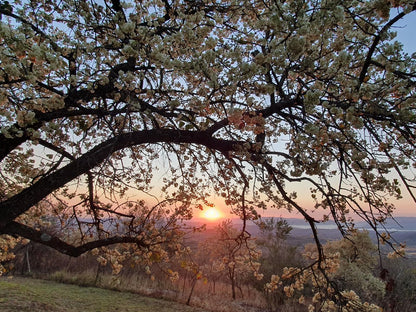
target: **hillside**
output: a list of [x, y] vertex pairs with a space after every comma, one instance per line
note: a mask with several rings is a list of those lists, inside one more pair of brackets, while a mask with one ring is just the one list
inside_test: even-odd
[[204, 312], [205, 310], [184, 305], [175, 302], [141, 296], [137, 294], [102, 289], [90, 287], [82, 287], [74, 285], [62, 284], [50, 281], [36, 279], [15, 277], [11, 278], [2, 277], [0, 280], [0, 312], [30, 312], [110, 312], [174, 312], [178, 311], [191, 312]]

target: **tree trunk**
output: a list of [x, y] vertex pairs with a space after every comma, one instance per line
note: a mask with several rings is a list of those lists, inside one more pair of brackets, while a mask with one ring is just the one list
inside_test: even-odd
[[101, 282], [101, 278], [100, 274], [102, 269], [101, 267], [103, 266], [99, 263], [98, 263], [94, 284], [95, 286], [99, 286], [99, 285]]
[[192, 283], [191, 290], [187, 300], [186, 305], [190, 305], [190, 301], [195, 287], [197, 282], [197, 279], [195, 278]]
[[31, 269], [29, 255], [29, 243], [26, 248], [26, 252], [25, 255], [26, 261], [28, 272], [28, 274], [31, 274]]
[[235, 300], [236, 298], [236, 289], [235, 291], [236, 286], [235, 283], [234, 268], [229, 268], [229, 275], [231, 283], [232, 293], [232, 299]]

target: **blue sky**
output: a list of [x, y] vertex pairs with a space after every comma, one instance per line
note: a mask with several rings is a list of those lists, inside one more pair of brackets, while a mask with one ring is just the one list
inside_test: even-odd
[[[404, 46], [405, 51], [410, 54], [415, 53], [416, 51], [416, 13], [415, 11], [403, 17], [404, 18], [397, 22], [394, 29], [397, 33], [396, 40], [402, 42]], [[395, 12], [392, 12], [391, 17], [395, 17]]]

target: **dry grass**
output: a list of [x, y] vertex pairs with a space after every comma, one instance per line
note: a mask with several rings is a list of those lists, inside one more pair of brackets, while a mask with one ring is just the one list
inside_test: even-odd
[[[223, 283], [215, 283], [215, 291], [212, 283], [204, 284], [202, 281], [197, 283], [190, 301], [191, 306], [197, 306], [215, 312], [250, 312], [265, 311], [265, 303], [261, 293], [250, 287], [243, 287], [241, 292], [238, 293], [238, 299], [234, 301], [231, 298], [230, 286]], [[189, 297], [190, 288], [188, 284], [181, 280], [173, 284], [169, 280], [161, 279], [151, 280], [149, 276], [137, 274], [127, 276], [127, 275], [117, 277], [110, 274], [101, 274], [99, 278], [99, 282], [96, 286], [106, 289], [110, 289], [125, 292], [136, 293], [150, 297], [157, 298], [161, 298], [178, 302], [185, 303]], [[93, 270], [77, 274], [60, 271], [51, 274], [46, 278], [62, 283], [67, 283], [82, 286], [95, 286], [95, 273]]]
[[[215, 283], [215, 289], [213, 282], [205, 284], [200, 280], [196, 285], [190, 302], [191, 306], [197, 307], [214, 312], [250, 312], [269, 311], [264, 298], [262, 294], [253, 288], [245, 285], [238, 293], [237, 300], [232, 300], [230, 286], [224, 283], [219, 282]], [[123, 292], [135, 293], [149, 297], [156, 298], [160, 298], [185, 304], [188, 298], [190, 290], [189, 285], [182, 280], [172, 284], [169, 280], [160, 278], [152, 281], [149, 276], [137, 274], [119, 276], [118, 278], [110, 274], [101, 274], [98, 286], [102, 288], [115, 290]], [[81, 274], [71, 274], [61, 271], [52, 274], [48, 277], [56, 281], [63, 283], [70, 283], [85, 286], [92, 286], [95, 280], [95, 271], [86, 271]], [[277, 311], [282, 312], [297, 312], [306, 310], [305, 306], [299, 305], [292, 302], [287, 302], [286, 304], [279, 306]]]
[[174, 312], [178, 311], [191, 312], [204, 312], [205, 310], [199, 308], [186, 306], [175, 302], [141, 296], [133, 293], [115, 291], [91, 287], [82, 287], [75, 285], [64, 284], [51, 281], [27, 278], [3, 278], [0, 278], [0, 312], [7, 312], [17, 311], [26, 312], [76, 312], [80, 311], [87, 312], [135, 312], [139, 311], [144, 312]]

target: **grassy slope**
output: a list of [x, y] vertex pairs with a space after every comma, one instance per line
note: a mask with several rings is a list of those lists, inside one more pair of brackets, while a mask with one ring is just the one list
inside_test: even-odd
[[205, 310], [190, 307], [178, 303], [157, 299], [145, 297], [136, 294], [113, 291], [90, 287], [81, 287], [74, 285], [62, 284], [50, 281], [25, 278], [6, 278], [0, 278], [0, 312], [22, 311], [39, 312], [77, 312], [81, 311], [86, 312], [172, 312], [180, 311], [189, 312], [202, 312]]

